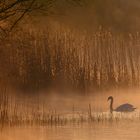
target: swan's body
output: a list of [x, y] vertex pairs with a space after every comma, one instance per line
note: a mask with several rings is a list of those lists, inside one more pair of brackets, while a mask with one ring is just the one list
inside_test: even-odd
[[123, 104], [119, 106], [115, 109], [113, 109], [113, 97], [111, 96], [109, 97], [108, 98], [108, 102], [110, 99], [110, 110], [111, 114], [113, 111], [120, 112], [131, 112], [135, 111], [136, 108], [132, 105], [127, 103], [125, 104]]

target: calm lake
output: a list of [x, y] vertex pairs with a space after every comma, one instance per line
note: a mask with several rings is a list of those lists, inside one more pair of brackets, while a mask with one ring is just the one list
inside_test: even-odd
[[[43, 100], [46, 104], [45, 107], [45, 111], [53, 115], [60, 114], [60, 115], [64, 121], [63, 116], [69, 118], [69, 116], [66, 116], [65, 113], [72, 113], [72, 118], [74, 113], [76, 114], [75, 118], [79, 117], [79, 119], [82, 114], [86, 118], [85, 114], [88, 114], [89, 110], [89, 102], [91, 105], [92, 116], [96, 112], [96, 117], [100, 119], [100, 122], [97, 120], [93, 122], [85, 121], [80, 124], [81, 120], [77, 123], [69, 123], [69, 120], [67, 124], [63, 125], [64, 123], [57, 125], [51, 125], [43, 124], [44, 126], [38, 126], [34, 124], [33, 126], [28, 125], [28, 126], [24, 124], [13, 127], [5, 127], [0, 130], [0, 140], [140, 140], [140, 101], [139, 103], [140, 97], [140, 90], [127, 91], [112, 91], [102, 94], [98, 94], [92, 97], [69, 97], [65, 98], [63, 97], [59, 97], [55, 95], [50, 97], [45, 97], [39, 98], [42, 104]], [[104, 116], [102, 112], [109, 113], [109, 103], [107, 99], [111, 94], [114, 98], [114, 108], [115, 108], [122, 104], [126, 103], [130, 103], [137, 108], [133, 113], [117, 114], [113, 113], [114, 118], [116, 114], [119, 120], [119, 122], [116, 117], [112, 121], [106, 120], [106, 116]], [[32, 115], [32, 107], [36, 111], [37, 108], [35, 103], [27, 100], [26, 102], [22, 103], [24, 101], [22, 97], [21, 100], [17, 101], [18, 105], [17, 112], [23, 116], [28, 118], [31, 113]], [[31, 120], [35, 118], [32, 116]], [[99, 118], [98, 113], [101, 115]], [[53, 114], [54, 111], [57, 114]], [[84, 114], [81, 113], [84, 112]]]
[[134, 122], [128, 121], [130, 122], [125, 121], [127, 122], [109, 123], [98, 123], [74, 125], [59, 126], [31, 127], [19, 127], [5, 128], [1, 130], [0, 136], [0, 140], [140, 140], [140, 134], [139, 130], [140, 126], [140, 122]]

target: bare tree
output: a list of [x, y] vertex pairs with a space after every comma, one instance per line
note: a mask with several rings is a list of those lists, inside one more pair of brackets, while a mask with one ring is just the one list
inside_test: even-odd
[[[0, 0], [0, 29], [5, 32], [10, 30], [14, 28], [23, 17], [27, 14], [35, 10], [38, 10], [43, 13], [43, 12], [47, 12], [49, 8], [56, 4], [54, 3], [59, 1], [56, 0]], [[74, 4], [74, 3], [78, 5], [78, 4], [80, 5], [81, 4], [81, 0], [65, 0], [69, 3]]]
[[17, 23], [25, 16], [25, 14], [37, 8], [39, 8], [39, 5], [37, 4], [37, 0], [0, 0], [0, 29], [5, 32], [7, 30], [14, 28]]

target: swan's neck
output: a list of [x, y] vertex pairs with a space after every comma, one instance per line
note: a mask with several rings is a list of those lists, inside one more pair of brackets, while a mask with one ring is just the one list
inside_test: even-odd
[[113, 99], [111, 99], [110, 106], [110, 111], [112, 114], [113, 110]]

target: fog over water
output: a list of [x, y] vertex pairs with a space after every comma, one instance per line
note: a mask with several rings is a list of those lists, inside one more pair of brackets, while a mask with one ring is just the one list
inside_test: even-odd
[[[135, 120], [135, 113], [138, 112], [137, 114], [139, 113], [140, 105], [140, 90], [138, 89], [130, 89], [128, 90], [113, 90], [106, 92], [91, 95], [87, 96], [81, 96], [75, 95], [77, 96], [69, 96], [71, 95], [66, 96], [62, 96], [58, 95], [57, 96], [55, 92], [53, 92], [47, 96], [42, 92], [38, 98], [41, 102], [41, 103], [45, 101], [47, 105], [46, 104], [46, 109], [54, 110], [58, 113], [62, 113], [63, 114], [67, 113], [72, 112], [72, 108], [74, 104], [75, 106], [75, 112], [82, 111], [85, 113], [89, 112], [88, 111], [88, 107], [89, 103], [91, 104], [92, 108], [92, 113], [97, 113], [108, 112], [109, 110], [109, 104], [107, 101], [107, 97], [111, 95], [114, 97], [114, 102], [115, 100], [114, 107], [115, 107], [123, 103], [130, 103], [137, 107], [137, 111], [133, 113], [129, 114], [125, 113], [126, 119], [128, 115], [132, 115], [133, 116], [129, 119], [131, 120], [124, 119], [120, 120], [104, 121], [91, 122], [66, 124], [60, 125], [61, 124], [55, 125], [34, 125], [30, 126], [26, 125], [21, 125], [10, 127], [9, 126], [1, 127], [0, 138], [2, 140], [38, 140], [93, 140], [91, 139], [100, 140], [119, 140], [117, 139], [124, 140], [138, 140], [140, 139], [139, 128], [140, 127], [139, 123], [139, 119]], [[31, 99], [30, 100], [28, 95], [28, 102], [32, 100], [36, 101], [36, 97], [35, 97]], [[20, 100], [19, 103], [21, 103]], [[26, 97], [25, 100], [26, 102]]]
[[[47, 13], [37, 13], [33, 12], [32, 16], [27, 15], [25, 19], [21, 22], [27, 25], [19, 24], [20, 28], [16, 28], [8, 37], [1, 42], [0, 50], [2, 53], [0, 61], [0, 77], [1, 82], [0, 105], [0, 140], [94, 140], [140, 140], [140, 135], [139, 131], [140, 125], [140, 67], [139, 63], [140, 59], [140, 37], [139, 33], [140, 29], [140, 0], [77, 0], [78, 4], [73, 1], [67, 0], [55, 0], [51, 6], [46, 5]], [[113, 109], [123, 104], [132, 104], [136, 110], [128, 113], [120, 112], [110, 112], [110, 102], [106, 100], [112, 95], [114, 99]], [[49, 1], [41, 0], [45, 5]]]

